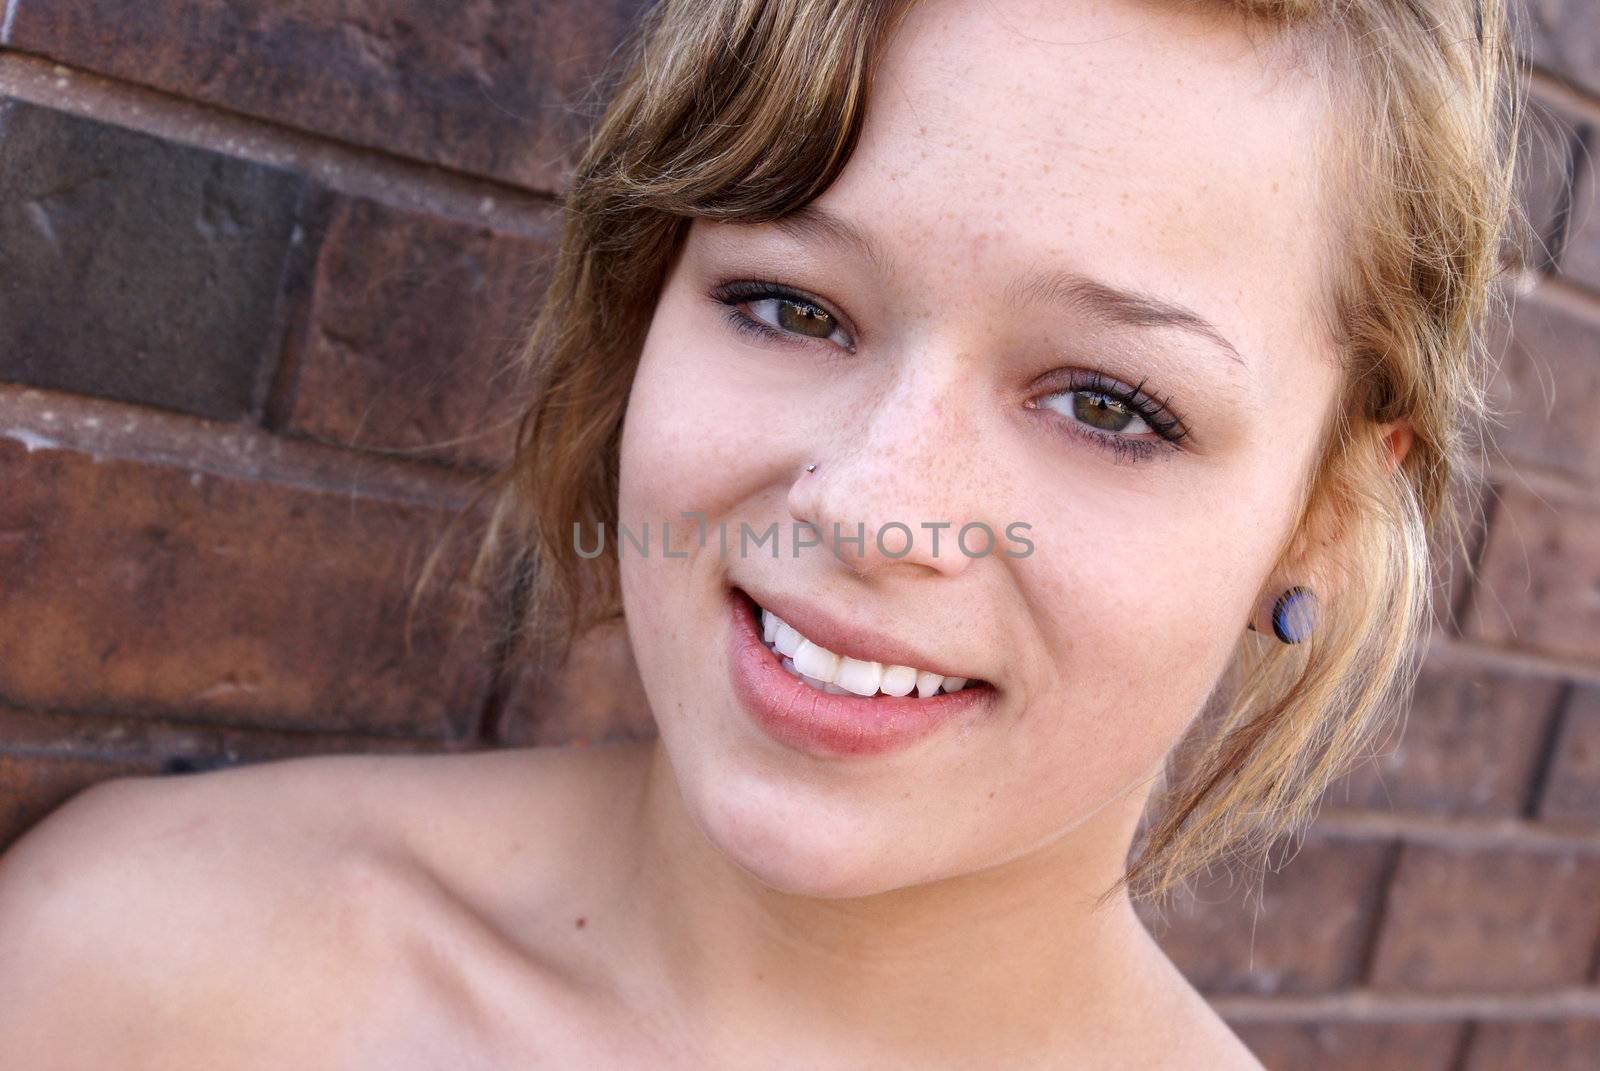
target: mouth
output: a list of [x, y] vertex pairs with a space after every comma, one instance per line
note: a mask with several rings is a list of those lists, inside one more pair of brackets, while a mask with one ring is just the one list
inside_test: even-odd
[[942, 672], [910, 664], [895, 664], [852, 657], [842, 651], [834, 651], [809, 638], [755, 600], [748, 592], [734, 587], [734, 592], [742, 598], [754, 628], [767, 648], [788, 672], [816, 690], [835, 695], [856, 695], [868, 698], [909, 696], [924, 699], [970, 689], [993, 688], [987, 681]]
[[987, 681], [944, 676], [906, 666], [887, 666], [843, 658], [802, 638], [797, 648], [794, 635], [777, 635], [768, 613], [746, 592], [734, 586], [727, 591], [734, 691], [757, 723], [780, 742], [818, 757], [876, 754], [908, 746], [951, 720], [993, 710], [999, 691]]

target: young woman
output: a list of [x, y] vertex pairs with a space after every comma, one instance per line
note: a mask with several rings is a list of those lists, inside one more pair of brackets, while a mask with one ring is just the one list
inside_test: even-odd
[[1297, 824], [1404, 695], [1429, 618], [1431, 536], [1460, 533], [1453, 491], [1486, 418], [1481, 328], [1509, 223], [1517, 106], [1499, 0], [844, 0], [665, 0], [646, 21], [569, 191], [561, 256], [528, 352], [535, 394], [484, 553], [523, 553], [531, 633], [551, 647], [621, 612], [660, 737], [648, 744], [425, 757], [325, 757], [95, 787], [35, 828], [0, 865], [0, 1064], [32, 1068], [1252, 1068], [1261, 1066], [1162, 953], [1131, 908], [1226, 854], [1260, 849]]

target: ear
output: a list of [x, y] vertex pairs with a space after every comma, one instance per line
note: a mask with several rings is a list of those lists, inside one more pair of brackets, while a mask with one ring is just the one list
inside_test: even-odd
[[[1340, 596], [1340, 583], [1336, 565], [1342, 526], [1337, 503], [1324, 503], [1322, 510], [1314, 516], [1307, 532], [1301, 534], [1289, 576], [1275, 578], [1272, 589], [1265, 593], [1252, 614], [1250, 628], [1271, 635], [1271, 612], [1276, 599], [1292, 584], [1311, 589], [1320, 609]], [[1401, 464], [1414, 443], [1414, 431], [1409, 421], [1402, 418], [1377, 426], [1375, 438], [1380, 445], [1383, 460], [1391, 473]]]
[[1387, 451], [1386, 461], [1391, 471], [1400, 465], [1408, 453], [1414, 441], [1414, 431], [1409, 421], [1402, 418], [1379, 426], [1380, 439]]
[[[1345, 522], [1345, 504], [1338, 502], [1325, 502], [1321, 511], [1314, 519], [1299, 548], [1300, 567], [1307, 580], [1295, 581], [1313, 587], [1319, 597], [1335, 598], [1338, 593], [1337, 573], [1334, 564], [1340, 551]], [[1415, 438], [1413, 428], [1408, 420], [1401, 418], [1374, 427], [1373, 437], [1386, 470], [1392, 474], [1400, 465], [1411, 449]]]

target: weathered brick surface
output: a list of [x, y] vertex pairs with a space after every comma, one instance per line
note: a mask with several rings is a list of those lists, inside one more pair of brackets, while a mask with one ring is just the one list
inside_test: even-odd
[[1213, 878], [1194, 881], [1193, 893], [1175, 897], [1164, 918], [1145, 904], [1138, 908], [1150, 931], [1192, 983], [1209, 994], [1234, 993], [1285, 994], [1329, 991], [1353, 984], [1359, 976], [1364, 938], [1368, 931], [1390, 847], [1380, 843], [1352, 843], [1309, 838], [1286, 866], [1265, 875], [1264, 896], [1258, 902], [1253, 890], [1246, 901], [1242, 872], [1231, 879], [1220, 868]]
[[211, 727], [149, 719], [92, 718], [0, 707], [0, 751], [16, 756], [113, 762], [167, 770], [169, 763], [173, 769], [199, 768], [215, 755], [221, 730]]
[[471, 724], [486, 691], [488, 672], [481, 642], [471, 633], [455, 638], [436, 603], [423, 602], [409, 654], [400, 629], [412, 574], [445, 513], [351, 494], [234, 479], [209, 473], [43, 448], [30, 451], [11, 438], [0, 441], [0, 601], [7, 611], [0, 615], [0, 694], [16, 704], [35, 708], [179, 717], [225, 724], [353, 730], [432, 736], [459, 735]]
[[343, 201], [336, 210], [320, 250], [305, 333], [298, 351], [297, 391], [289, 428], [330, 442], [493, 465], [506, 461], [524, 400], [514, 393], [507, 358], [515, 352], [536, 309], [554, 239], [525, 239], [384, 207], [369, 201]]
[[1555, 743], [1549, 771], [1538, 810], [1539, 816], [1547, 821], [1600, 823], [1600, 686], [1575, 686], [1564, 708], [1560, 734]]
[[434, 0], [220, 0], [74, 0], [17, 0], [10, 43], [15, 47], [213, 104], [353, 142], [535, 188], [556, 189], [587, 126], [583, 107], [606, 58], [644, 8], [643, 0], [587, 0], [581, 3], [508, 4], [491, 0], [439, 3]]
[[221, 419], [245, 417], [259, 409], [279, 336], [276, 315], [278, 294], [306, 182], [296, 175], [14, 100], [0, 100], [0, 305], [0, 379], [154, 405]]
[[1600, 292], [1600, 162], [1595, 159], [1600, 153], [1600, 127], [1589, 123], [1582, 126], [1580, 148], [1577, 158], [1576, 175], [1565, 245], [1560, 266], [1563, 275], [1589, 290]]
[[512, 746], [582, 743], [645, 739], [655, 736], [654, 722], [623, 625], [600, 626], [575, 645], [567, 665], [542, 667], [529, 658], [514, 659], [509, 669], [511, 683], [496, 733], [500, 742]]
[[84, 717], [67, 713], [49, 713], [0, 706], [0, 752], [13, 755], [110, 761], [141, 766], [154, 763], [162, 773], [179, 773], [249, 762], [274, 760], [312, 754], [353, 751], [399, 753], [463, 749], [471, 743], [415, 737], [378, 736], [322, 731], [281, 731], [231, 728], [226, 726], [152, 718]]
[[1482, 583], [1474, 593], [1464, 629], [1468, 635], [1512, 646], [1600, 662], [1600, 546], [1600, 506], [1582, 502], [1553, 503], [1517, 485], [1502, 486], [1482, 564]]
[[1600, 926], [1600, 858], [1514, 849], [1470, 849], [1412, 844], [1405, 846], [1389, 895], [1369, 981], [1375, 988], [1432, 992], [1529, 991], [1585, 982]]
[[413, 738], [370, 736], [324, 732], [279, 732], [236, 729], [171, 721], [50, 714], [0, 707], [0, 852], [73, 794], [101, 780], [130, 775], [178, 775], [240, 764], [333, 753], [409, 753], [456, 749], [450, 742]]
[[1425, 663], [1419, 676], [1413, 702], [1403, 723], [1386, 739], [1376, 759], [1365, 762], [1330, 788], [1326, 800], [1330, 809], [1358, 809], [1450, 815], [1511, 816], [1522, 812], [1540, 756], [1545, 733], [1561, 683], [1544, 679], [1438, 668]]
[[1583, 478], [1600, 478], [1600, 323], [1541, 300], [1537, 293], [1517, 300], [1510, 323], [1497, 322], [1492, 346], [1500, 364], [1489, 393], [1506, 426], [1492, 432], [1493, 443], [1508, 459], [1563, 470]]
[[1341, 1023], [1235, 1023], [1230, 1025], [1270, 1071], [1454, 1071], [1452, 1061], [1460, 1043], [1463, 1024], [1452, 1022], [1414, 1023]]
[[1442, 532], [1438, 534], [1430, 551], [1430, 563], [1433, 573], [1433, 595], [1430, 601], [1434, 627], [1439, 634], [1452, 636], [1460, 633], [1459, 611], [1468, 599], [1473, 585], [1469, 564], [1477, 561], [1485, 539], [1488, 513], [1492, 503], [1490, 488], [1480, 483], [1461, 481], [1452, 488], [1451, 497], [1461, 515], [1463, 524], [1462, 545], [1455, 544]]
[[1533, 234], [1534, 246], [1520, 250], [1521, 263], [1540, 270], [1548, 270], [1560, 253], [1569, 218], [1568, 204], [1575, 171], [1576, 151], [1580, 138], [1581, 123], [1564, 110], [1536, 96], [1529, 96], [1526, 123], [1522, 135], [1518, 165], [1520, 169], [1519, 200]]
[[71, 757], [0, 754], [0, 852], [63, 802], [94, 783], [114, 777], [157, 772], [158, 763], [151, 760], [108, 760]]
[[1600, 12], [1590, 0], [1517, 0], [1511, 7], [1525, 36], [1524, 42], [1529, 54], [1537, 65], [1592, 92], [1600, 92]]
[[1566, 1022], [1530, 1021], [1480, 1024], [1474, 1032], [1469, 1056], [1463, 1071], [1510, 1071], [1515, 1068], [1533, 1071], [1590, 1071], [1600, 1065], [1600, 1020], [1575, 1020]]

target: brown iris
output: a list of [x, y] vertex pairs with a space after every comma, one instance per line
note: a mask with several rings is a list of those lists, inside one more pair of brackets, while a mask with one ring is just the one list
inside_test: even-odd
[[1135, 415], [1127, 406], [1106, 396], [1089, 392], [1078, 391], [1074, 394], [1073, 413], [1075, 417], [1092, 426], [1105, 431], [1120, 431], [1126, 428]]
[[777, 318], [779, 325], [785, 329], [804, 334], [812, 337], [827, 338], [837, 329], [833, 319], [828, 313], [814, 305], [796, 302], [789, 299], [778, 298], [777, 302], [778, 310]]

